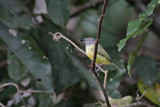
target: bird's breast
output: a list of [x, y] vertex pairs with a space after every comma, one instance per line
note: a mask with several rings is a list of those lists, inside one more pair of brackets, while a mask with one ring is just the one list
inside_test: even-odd
[[[99, 64], [110, 64], [110, 60], [109, 60], [105, 57], [101, 55], [100, 56], [97, 52], [96, 61], [96, 63]], [[86, 49], [86, 53], [88, 57], [92, 60], [93, 60], [94, 50], [94, 45], [92, 46], [87, 46]]]

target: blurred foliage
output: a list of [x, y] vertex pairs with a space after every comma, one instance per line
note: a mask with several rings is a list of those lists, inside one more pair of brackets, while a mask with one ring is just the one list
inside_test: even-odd
[[149, 56], [145, 56], [141, 55], [142, 56], [138, 56], [135, 61], [134, 67], [137, 73], [143, 81], [144, 83], [150, 86], [154, 83], [157, 77], [156, 77], [158, 74], [156, 66], [156, 64], [153, 59]]
[[148, 32], [147, 32], [143, 34], [136, 48], [136, 50], [132, 51], [129, 55], [128, 63], [127, 67], [128, 73], [130, 76], [131, 77], [130, 71], [131, 73], [131, 67], [134, 62], [136, 57], [137, 57], [138, 53], [144, 42], [148, 34]]
[[17, 82], [21, 80], [25, 75], [27, 72], [27, 70], [24, 65], [20, 62], [16, 56], [11, 54], [12, 53], [8, 53], [7, 57], [8, 55], [8, 58], [9, 64], [7, 68], [8, 70], [8, 74], [11, 79]]
[[156, 83], [154, 84], [156, 84], [155, 88], [154, 86], [152, 90], [152, 88], [147, 86], [140, 80], [138, 80], [138, 87], [140, 91], [140, 93], [142, 93], [143, 94], [146, 88], [146, 92], [147, 91], [144, 96], [148, 98], [148, 99], [157, 105], [160, 106], [160, 103], [159, 98], [160, 98], [158, 90], [160, 89], [160, 85]]
[[152, 18], [148, 18], [148, 16], [150, 16], [153, 12], [153, 11], [156, 6], [157, 4], [158, 6], [158, 1], [156, 0], [152, 0], [148, 5], [148, 7], [146, 11], [141, 13], [139, 16], [140, 17], [136, 20], [129, 22], [127, 30], [127, 34], [125, 39], [121, 40], [118, 44], [118, 50], [121, 51], [121, 50], [125, 45], [128, 39], [132, 38], [130, 37], [135, 37], [139, 34], [142, 34], [153, 22]]
[[70, 0], [46, 0], [47, 8], [49, 15], [50, 16], [52, 21], [56, 24], [60, 26], [65, 27], [66, 23], [68, 22], [69, 16], [70, 4]]
[[112, 105], [115, 106], [121, 107], [122, 106], [127, 106], [127, 105], [132, 103], [133, 101], [132, 97], [130, 96], [126, 96], [120, 99], [112, 99], [111, 102]]
[[[79, 46], [84, 50], [84, 44], [82, 44], [77, 40], [87, 37], [92, 37], [96, 38], [98, 26], [98, 22], [97, 21], [101, 13], [102, 5], [95, 6], [95, 0], [23, 0], [25, 1], [18, 0], [0, 0], [0, 85], [15, 82], [21, 90], [26, 90], [30, 89], [44, 91], [43, 93], [32, 93], [16, 94], [16, 89], [14, 86], [10, 86], [0, 89], [0, 102], [7, 106], [16, 106], [14, 107], [24, 106], [24, 101], [28, 106], [43, 107], [45, 106], [50, 107], [80, 107], [85, 106], [85, 107], [97, 105], [98, 100], [101, 99], [103, 104], [104, 99], [102, 94], [92, 93], [92, 90], [100, 91], [99, 85], [89, 68], [91, 60], [81, 53], [65, 40], [61, 39], [57, 42], [53, 41], [52, 36], [48, 35], [48, 31], [54, 33], [59, 32], [75, 42]], [[159, 62], [159, 56], [154, 57], [149, 54], [147, 56], [145, 52], [141, 52], [144, 44], [146, 44], [147, 38], [149, 38], [150, 44], [150, 48], [160, 48], [154, 43], [153, 34], [147, 33], [144, 32], [150, 32], [149, 27], [154, 23], [156, 23], [151, 17], [159, 2], [159, 0], [151, 0], [147, 7], [147, 10], [139, 14], [138, 19], [136, 18], [138, 15], [135, 9], [124, 0], [108, 0], [106, 12], [103, 22], [100, 43], [106, 50], [115, 64], [119, 67], [120, 71], [119, 73], [113, 66], [103, 66], [102, 68], [109, 71], [107, 76], [106, 89], [107, 94], [112, 98], [111, 103], [112, 105], [121, 106], [127, 105], [133, 103], [134, 96], [129, 95], [136, 95], [136, 89], [139, 89], [142, 94], [144, 90], [140, 87], [147, 87], [147, 92], [144, 96], [155, 104], [159, 105], [159, 99], [160, 86], [158, 77], [160, 74], [158, 66]], [[76, 17], [70, 18], [72, 11], [76, 11], [88, 3], [93, 4], [93, 8], [90, 8], [77, 15]], [[132, 46], [126, 44], [126, 42], [132, 43], [132, 36], [136, 39], [140, 37], [139, 34], [142, 34], [141, 39], [137, 42], [132, 44]], [[136, 85], [133, 93], [123, 94], [129, 87], [131, 87]], [[126, 67], [133, 75], [132, 78], [135, 82], [125, 79], [129, 77], [126, 71]], [[99, 76], [102, 83], [104, 79], [104, 73], [99, 71]], [[137, 47], [132, 52], [126, 50], [131, 47]], [[118, 53], [125, 45], [127, 46], [123, 51]], [[142, 80], [136, 84], [137, 78]], [[119, 42], [118, 41], [123, 38], [125, 38]], [[118, 43], [118, 51], [117, 48], [117, 44]]]
[[11, 2], [8, 0], [0, 0], [0, 20], [2, 21], [12, 28], [21, 28], [30, 29], [31, 25], [33, 28], [34, 23], [32, 21], [30, 13], [29, 14], [24, 4], [19, 1], [15, 0], [14, 0]]

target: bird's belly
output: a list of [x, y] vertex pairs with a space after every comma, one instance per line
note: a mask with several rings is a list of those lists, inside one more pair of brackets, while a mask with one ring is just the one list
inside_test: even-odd
[[[96, 59], [96, 63], [99, 64], [106, 64], [107, 65], [111, 63], [110, 60], [109, 60], [105, 57], [101, 56], [97, 54]], [[92, 60], [93, 60], [93, 58], [94, 52], [92, 50], [88, 49], [87, 51], [86, 49], [86, 53], [88, 57]]]

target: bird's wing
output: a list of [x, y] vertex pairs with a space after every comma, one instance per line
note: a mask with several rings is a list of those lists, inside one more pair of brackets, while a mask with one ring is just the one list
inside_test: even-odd
[[[97, 54], [99, 54], [99, 55], [104, 57], [110, 60], [111, 62], [111, 59], [107, 52], [106, 52], [102, 46], [98, 44], [98, 47]], [[94, 47], [90, 49], [93, 51], [94, 52]], [[94, 54], [95, 53], [93, 53], [93, 54]]]
[[98, 45], [98, 52], [97, 53], [102, 56], [106, 57], [107, 59], [111, 60], [110, 56], [108, 54], [101, 45]]

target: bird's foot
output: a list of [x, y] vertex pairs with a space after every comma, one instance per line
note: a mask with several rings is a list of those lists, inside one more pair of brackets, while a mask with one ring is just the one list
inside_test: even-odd
[[[99, 76], [99, 72], [98, 74], [99, 69], [96, 65], [95, 67], [95, 70], [94, 71], [96, 72], [97, 76]], [[92, 68], [89, 64], [89, 68], [92, 69]]]
[[100, 67], [103, 67], [105, 65], [103, 64], [99, 64]]

